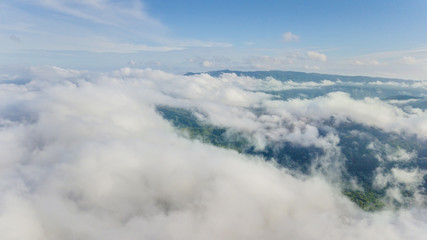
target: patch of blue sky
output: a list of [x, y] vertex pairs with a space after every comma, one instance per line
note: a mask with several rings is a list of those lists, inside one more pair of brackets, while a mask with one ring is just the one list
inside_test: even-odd
[[[0, 43], [3, 47], [0, 51], [0, 65], [11, 64], [63, 64], [63, 67], [104, 68], [120, 61], [115, 68], [125, 66], [130, 61], [135, 62], [134, 66], [142, 68], [156, 66], [161, 69], [179, 72], [218, 69], [224, 66], [228, 68], [261, 70], [274, 69], [362, 75], [424, 79], [427, 74], [427, 25], [427, 2], [419, 0], [405, 1], [401, 0], [353, 1], [331, 0], [275, 1], [271, 0], [257, 1], [253, 0], [215, 1], [178, 0], [171, 1], [139, 0], [120, 1], [102, 0], [27, 0], [0, 2]], [[111, 59], [104, 58], [107, 52]], [[80, 63], [76, 62], [80, 55]]]

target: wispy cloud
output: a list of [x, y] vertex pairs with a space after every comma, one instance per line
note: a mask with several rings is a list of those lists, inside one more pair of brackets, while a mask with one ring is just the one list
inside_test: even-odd
[[405, 56], [401, 58], [401, 63], [411, 65], [416, 64], [419, 62], [416, 60], [417, 59], [411, 56]]
[[84, 43], [80, 45], [69, 45], [69, 48], [65, 47], [61, 47], [57, 49], [50, 49], [50, 50], [73, 51], [85, 51], [99, 53], [130, 53], [145, 52], [143, 51], [150, 52], [163, 52], [179, 50], [185, 49], [181, 47], [167, 46], [151, 46], [144, 44], [122, 43], [112, 41], [108, 39], [100, 38], [95, 38], [93, 39], [84, 39], [80, 42]]
[[175, 44], [180, 47], [194, 47], [213, 48], [229, 48], [233, 46], [231, 43], [223, 42], [206, 41], [196, 40], [174, 40]]
[[[203, 41], [195, 39], [179, 38], [169, 35], [169, 30], [159, 21], [150, 16], [146, 11], [144, 5], [141, 1], [126, 1], [94, 0], [90, 1], [74, 0], [32, 0], [30, 1], [21, 1], [20, 4], [25, 7], [17, 7], [12, 4], [6, 4], [8, 12], [12, 13], [13, 17], [18, 19], [19, 24], [8, 22], [0, 25], [0, 29], [10, 33], [9, 43], [1, 42], [4, 46], [9, 46], [1, 50], [5, 53], [20, 52], [30, 53], [44, 51], [68, 51], [98, 53], [105, 53], [128, 54], [140, 52], [163, 52], [179, 50], [190, 48], [228, 48], [233, 46], [229, 43], [210, 41]], [[35, 16], [35, 11], [26, 11], [25, 8], [36, 8], [56, 14]], [[26, 39], [25, 43], [12, 45], [10, 40], [17, 42], [18, 37]], [[66, 22], [60, 15], [68, 16]]]
[[57, 12], [75, 17], [93, 21], [99, 23], [113, 25], [118, 25], [125, 24], [129, 18], [133, 18], [144, 24], [158, 28], [164, 28], [164, 26], [158, 21], [149, 16], [145, 11], [143, 4], [139, 1], [128, 1], [125, 3], [116, 2], [107, 0], [92, 0], [88, 1], [80, 0], [41, 0], [39, 1], [29, 1], [34, 4], [42, 6]]
[[379, 61], [375, 60], [354, 60], [349, 63], [360, 66], [378, 66], [382, 64]]
[[[389, 77], [408, 79], [426, 80], [425, 73], [427, 70], [427, 48], [414, 48], [416, 49], [411, 49], [395, 51], [379, 52], [342, 59], [338, 64], [343, 68], [347, 68], [354, 72], [363, 73], [367, 75]], [[345, 66], [347, 64], [350, 66]]]
[[283, 41], [288, 42], [295, 42], [299, 41], [300, 37], [299, 36], [294, 34], [291, 32], [287, 32], [282, 35]]

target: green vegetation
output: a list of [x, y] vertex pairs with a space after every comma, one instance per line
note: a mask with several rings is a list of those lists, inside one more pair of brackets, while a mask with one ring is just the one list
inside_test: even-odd
[[290, 143], [282, 143], [279, 145], [269, 145], [263, 150], [256, 150], [248, 141], [241, 132], [233, 132], [229, 129], [223, 127], [219, 127], [200, 120], [195, 116], [191, 110], [166, 106], [157, 106], [156, 109], [164, 118], [172, 123], [174, 127], [181, 131], [183, 134], [191, 139], [197, 139], [205, 143], [211, 144], [216, 146], [235, 150], [244, 154], [261, 156], [268, 160], [274, 159], [281, 165], [288, 168], [296, 170], [303, 173], [308, 173], [311, 165], [312, 160], [322, 153], [321, 149], [314, 147], [304, 147], [296, 146]]
[[347, 190], [342, 193], [348, 197], [362, 209], [366, 211], [375, 211], [380, 210], [384, 207], [384, 203], [381, 200], [381, 194], [377, 193], [377, 192], [366, 190], [368, 191], [351, 191]]
[[[331, 119], [322, 123], [326, 127], [334, 126], [340, 138], [339, 146], [344, 156], [343, 159], [345, 168], [343, 175], [344, 179], [356, 180], [364, 191], [344, 190], [343, 193], [365, 211], [374, 211], [382, 209], [384, 205], [382, 199], [388, 186], [383, 189], [373, 189], [373, 182], [378, 166], [386, 173], [395, 167], [409, 169], [419, 167], [427, 170], [427, 149], [425, 144], [414, 137], [407, 137], [392, 133], [386, 133], [374, 128], [352, 122], [342, 123], [338, 125]], [[195, 110], [165, 106], [157, 106], [156, 110], [177, 129], [185, 136], [191, 139], [196, 139], [205, 143], [224, 148], [233, 149], [244, 154], [261, 156], [267, 160], [274, 159], [282, 166], [304, 174], [310, 174], [310, 170], [313, 166], [313, 160], [324, 154], [323, 149], [314, 147], [303, 147], [287, 142], [271, 142], [262, 150], [255, 149], [244, 136], [242, 132], [233, 131], [224, 127], [213, 125], [196, 117]], [[378, 159], [387, 159], [389, 148], [396, 149], [403, 149], [408, 152], [417, 152], [418, 158], [412, 161], [379, 161]], [[401, 186], [402, 193], [410, 199], [412, 195], [405, 191], [405, 187]], [[424, 183], [421, 187], [425, 190], [427, 182], [427, 174]], [[376, 143], [375, 148], [369, 147], [370, 143]], [[395, 207], [402, 207], [400, 203], [396, 203]], [[323, 131], [320, 127], [320, 134], [327, 134]]]
[[167, 106], [157, 106], [156, 109], [164, 118], [172, 123], [175, 127], [181, 131], [191, 139], [197, 139], [205, 143], [211, 144], [220, 147], [232, 149], [243, 153], [248, 144], [244, 138], [237, 134], [227, 134], [227, 129], [222, 127], [215, 126], [211, 124], [206, 123], [197, 119], [197, 117], [189, 110], [181, 108], [175, 108]]

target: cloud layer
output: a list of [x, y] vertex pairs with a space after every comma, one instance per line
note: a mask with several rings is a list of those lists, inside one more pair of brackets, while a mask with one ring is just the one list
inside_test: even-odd
[[[401, 112], [377, 99], [352, 100], [348, 95], [337, 93], [313, 100], [291, 100], [284, 102], [273, 100], [271, 95], [253, 90], [259, 87], [259, 80], [231, 75], [215, 78], [206, 75], [182, 76], [151, 70], [124, 69], [111, 73], [93, 73], [50, 67], [28, 69], [24, 76], [30, 79], [26, 84], [0, 83], [0, 151], [2, 155], [0, 163], [0, 235], [2, 239], [246, 239], [424, 239], [427, 227], [426, 209], [405, 209], [393, 212], [364, 213], [343, 196], [340, 191], [321, 177], [296, 177], [271, 162], [179, 137], [173, 128], [154, 111], [156, 104], [169, 104], [186, 107], [197, 107], [210, 114], [207, 118], [214, 123], [258, 132], [259, 138], [274, 134], [266, 126], [280, 126], [291, 120], [296, 121], [295, 130], [277, 137], [308, 144], [318, 144], [323, 139], [316, 132], [315, 126], [302, 118], [316, 111], [318, 119], [331, 115], [371, 124], [381, 120], [369, 115], [367, 111], [349, 112], [335, 102], [340, 101], [357, 106], [376, 108], [398, 120], [413, 122], [424, 119], [424, 112]], [[266, 107], [270, 115], [256, 116], [245, 109], [258, 106]], [[392, 177], [408, 183], [411, 174], [395, 170]], [[389, 126], [396, 125], [391, 123], [383, 128], [392, 131]], [[280, 84], [271, 80], [272, 87]], [[403, 130], [406, 125], [398, 125]]]

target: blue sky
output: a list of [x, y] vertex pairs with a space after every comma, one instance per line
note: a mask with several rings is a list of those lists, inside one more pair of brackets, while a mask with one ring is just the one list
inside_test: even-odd
[[223, 69], [256, 70], [268, 70], [272, 69], [357, 75], [365, 75], [419, 79], [427, 79], [427, 1], [422, 0], [354, 1], [339, 0], [318, 1], [228, 0], [205, 1], [187, 0], [155, 1], [151, 0], [138, 1], [84, 0], [16, 0], [0, 2], [0, 66], [4, 68], [15, 66], [52, 65], [68, 68], [95, 70], [112, 70], [127, 66], [158, 69], [177, 73]]

